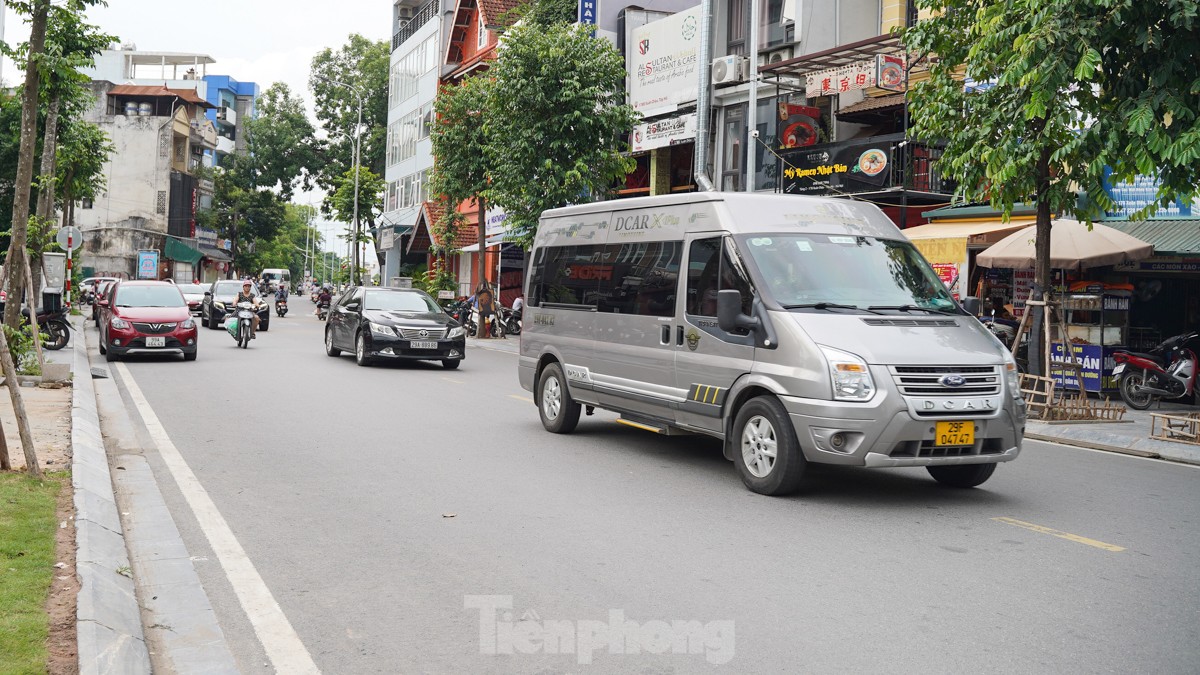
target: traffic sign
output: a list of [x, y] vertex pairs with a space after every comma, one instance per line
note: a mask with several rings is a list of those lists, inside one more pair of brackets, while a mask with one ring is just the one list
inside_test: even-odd
[[79, 248], [82, 244], [82, 238], [81, 231], [76, 226], [68, 226], [60, 228], [56, 235], [56, 241], [62, 249], [72, 251]]

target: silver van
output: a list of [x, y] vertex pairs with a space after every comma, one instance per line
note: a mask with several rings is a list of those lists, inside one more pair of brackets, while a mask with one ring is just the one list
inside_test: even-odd
[[602, 202], [547, 211], [542, 216], [530, 258], [519, 368], [520, 385], [532, 392], [546, 430], [567, 434], [576, 427], [583, 407], [617, 411], [621, 423], [662, 434], [699, 433], [723, 439], [725, 456], [734, 461], [745, 484], [755, 492], [779, 496], [797, 489], [808, 462], [877, 467], [925, 466], [937, 482], [971, 488], [989, 479], [998, 464], [1018, 457], [1027, 416], [1012, 355], [975, 319], [963, 310], [920, 254], [876, 206], [842, 199], [714, 192]]

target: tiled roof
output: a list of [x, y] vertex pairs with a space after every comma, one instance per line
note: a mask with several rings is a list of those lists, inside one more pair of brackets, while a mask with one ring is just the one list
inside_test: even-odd
[[486, 24], [491, 25], [498, 25], [506, 18], [506, 14], [523, 3], [519, 0], [479, 0], [479, 4], [482, 10]]

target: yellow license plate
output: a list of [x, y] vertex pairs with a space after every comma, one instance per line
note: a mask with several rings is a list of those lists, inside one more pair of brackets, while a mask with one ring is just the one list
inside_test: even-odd
[[969, 446], [974, 445], [975, 425], [973, 421], [954, 422], [948, 421], [936, 422], [934, 445], [942, 447], [951, 446]]

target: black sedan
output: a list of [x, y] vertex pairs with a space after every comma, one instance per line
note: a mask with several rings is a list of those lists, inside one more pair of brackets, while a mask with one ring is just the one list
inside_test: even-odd
[[[241, 290], [244, 282], [236, 280], [221, 280], [213, 282], [209, 290], [204, 293], [202, 302], [200, 315], [203, 323], [210, 329], [218, 329], [222, 327], [228, 310]], [[264, 301], [258, 311], [260, 321], [258, 331], [268, 331], [271, 312], [271, 304]], [[256, 285], [251, 284], [252, 292], [257, 299], [261, 297]]]
[[439, 360], [446, 369], [456, 369], [465, 357], [465, 330], [439, 307], [432, 297], [420, 290], [367, 287], [358, 286], [349, 288], [331, 307], [325, 333], [325, 349], [329, 356], [338, 357], [343, 349], [354, 352], [359, 365], [366, 366], [377, 360]]

